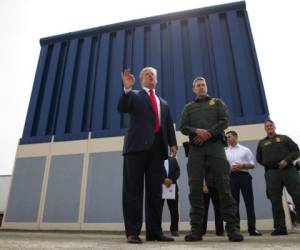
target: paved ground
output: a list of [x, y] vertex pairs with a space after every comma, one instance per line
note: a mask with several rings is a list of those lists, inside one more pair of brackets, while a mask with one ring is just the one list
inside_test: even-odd
[[[219, 249], [226, 250], [267, 249], [271, 250], [288, 249], [300, 249], [300, 233], [292, 233], [287, 236], [272, 237], [269, 232], [264, 232], [263, 237], [251, 237], [245, 234], [245, 242], [235, 243], [229, 242], [226, 237], [218, 237], [212, 234], [205, 236], [203, 241], [201, 242], [188, 243], [184, 241], [183, 236], [176, 238], [175, 242], [170, 243], [148, 242], [144, 242], [143, 244], [135, 245], [126, 243], [124, 236], [119, 234], [115, 234], [90, 232], [40, 232], [18, 231], [0, 231], [0, 249], [15, 250], [27, 250], [62, 249], [60, 250], [68, 249], [77, 250], [81, 249], [86, 250], [92, 250], [96, 249], [107, 250], [124, 250], [139, 249], [152, 250], [156, 249], [165, 250], [208, 249]], [[144, 236], [140, 237], [144, 240]]]

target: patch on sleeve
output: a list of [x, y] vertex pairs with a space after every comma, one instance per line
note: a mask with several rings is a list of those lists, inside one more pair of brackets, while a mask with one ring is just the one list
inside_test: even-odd
[[216, 104], [216, 100], [215, 99], [211, 99], [208, 103], [211, 107], [212, 106]]

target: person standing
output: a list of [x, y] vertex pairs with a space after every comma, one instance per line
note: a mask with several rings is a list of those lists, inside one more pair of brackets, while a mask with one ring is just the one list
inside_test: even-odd
[[273, 121], [268, 119], [264, 122], [264, 126], [267, 136], [259, 141], [257, 148], [256, 157], [257, 162], [264, 166], [265, 170], [265, 175], [267, 196], [271, 201], [274, 224], [274, 231], [270, 234], [273, 236], [284, 235], [288, 234], [285, 222], [285, 215], [282, 203], [282, 195], [283, 187], [285, 187], [292, 198], [296, 209], [296, 213], [300, 215], [300, 181], [299, 172], [292, 163], [299, 157], [299, 147], [292, 139], [285, 135], [277, 134], [275, 125]]
[[210, 199], [212, 202], [214, 210], [215, 222], [215, 232], [217, 236], [224, 236], [224, 227], [222, 217], [221, 218], [220, 201], [218, 191], [216, 187], [216, 183], [211, 173], [211, 172], [206, 170], [204, 182], [203, 180], [203, 190], [204, 208], [203, 229], [203, 235], [205, 235], [207, 230], [208, 213], [209, 209]]
[[185, 236], [185, 241], [197, 241], [202, 240], [203, 230], [203, 216], [204, 212], [203, 197], [203, 190], [202, 185], [205, 174], [205, 170], [206, 162], [209, 161], [209, 169], [215, 179], [220, 198], [222, 217], [226, 224], [226, 229], [229, 241], [242, 241], [243, 237], [239, 229], [239, 221], [236, 215], [236, 204], [231, 194], [229, 178], [229, 165], [226, 159], [223, 141], [223, 132], [228, 126], [228, 113], [227, 108], [221, 99], [211, 97], [207, 95], [207, 87], [205, 78], [201, 77], [197, 77], [193, 82], [193, 91], [196, 96], [195, 100], [185, 105], [182, 113], [181, 120], [180, 130], [184, 135], [188, 135], [191, 143], [189, 152], [187, 168], [188, 174], [190, 192], [189, 197], [191, 207], [190, 212], [190, 219], [191, 229], [190, 233]]
[[250, 236], [259, 236], [263, 235], [256, 229], [256, 221], [254, 205], [254, 198], [252, 184], [252, 177], [249, 172], [249, 169], [254, 169], [255, 165], [254, 157], [250, 149], [238, 143], [238, 135], [236, 131], [231, 130], [231, 131], [226, 132], [226, 135], [228, 146], [225, 150], [227, 159], [231, 167], [230, 170], [231, 172], [230, 177], [231, 191], [233, 196], [237, 203], [237, 215], [240, 219], [239, 211], [240, 193], [242, 194], [245, 204], [247, 215], [248, 228], [248, 232]]
[[[167, 199], [167, 204], [170, 212], [171, 220], [170, 231], [172, 236], [178, 237], [179, 235], [178, 226], [179, 220], [178, 199], [178, 188], [177, 179], [179, 178], [180, 174], [180, 168], [177, 159], [172, 157], [169, 157], [164, 163], [164, 167], [165, 167], [163, 172], [164, 176], [164, 180], [163, 183], [166, 187], [170, 187], [173, 183], [175, 186], [175, 199]], [[165, 199], [162, 199], [162, 207], [163, 209]]]
[[[128, 113], [130, 118], [126, 135], [124, 141], [123, 154], [124, 158], [123, 177], [123, 212], [125, 228], [128, 243], [143, 243], [139, 236], [141, 230], [143, 219], [143, 206], [144, 178], [145, 180], [145, 203], [146, 241], [171, 241], [175, 239], [165, 236], [162, 232], [161, 223], [162, 217], [161, 204], [164, 161], [169, 155], [175, 158], [177, 151], [177, 145], [173, 123], [168, 105], [166, 101], [155, 94], [155, 88], [157, 84], [157, 72], [155, 68], [147, 67], [141, 70], [140, 75], [140, 79], [142, 90], [138, 91], [132, 90], [136, 78], [127, 70], [121, 73], [124, 90], [118, 102], [118, 111], [122, 113]], [[168, 153], [168, 145], [170, 149]]]

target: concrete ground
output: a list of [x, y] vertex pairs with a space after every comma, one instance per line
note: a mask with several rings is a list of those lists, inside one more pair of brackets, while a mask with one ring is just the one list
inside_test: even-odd
[[276, 250], [279, 249], [300, 249], [300, 233], [291, 233], [287, 236], [270, 236], [270, 232], [262, 232], [264, 233], [262, 237], [251, 237], [244, 233], [245, 241], [236, 243], [229, 242], [226, 237], [218, 237], [211, 233], [208, 233], [201, 242], [188, 243], [184, 241], [183, 233], [171, 243], [149, 242], [144, 241], [145, 238], [142, 234], [143, 244], [128, 244], [126, 241], [124, 235], [104, 232], [62, 232], [20, 231], [0, 231], [0, 249], [15, 250], [39, 250], [54, 249], [91, 250], [95, 249], [108, 250], [121, 250], [142, 249], [152, 250], [156, 249], [165, 250], [208, 249], [237, 250], [262, 249]]

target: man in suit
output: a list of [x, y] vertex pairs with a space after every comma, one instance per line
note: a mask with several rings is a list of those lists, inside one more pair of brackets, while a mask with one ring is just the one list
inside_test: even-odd
[[[169, 158], [165, 160], [164, 165], [165, 167], [163, 172], [164, 176], [163, 184], [167, 187], [169, 187], [173, 184], [175, 184], [175, 199], [167, 199], [167, 202], [171, 217], [171, 223], [170, 227], [171, 235], [176, 237], [179, 236], [178, 227], [179, 218], [178, 203], [178, 188], [177, 179], [179, 178], [180, 174], [180, 169], [177, 161], [176, 158], [169, 157]], [[165, 199], [162, 199], [162, 209], [164, 205], [164, 200]]]
[[[164, 159], [168, 159], [168, 155], [175, 157], [177, 152], [177, 144], [171, 114], [167, 102], [163, 99], [155, 94], [155, 88], [157, 84], [157, 70], [151, 67], [146, 67], [140, 71], [140, 82], [142, 87], [141, 91], [132, 90], [136, 78], [127, 69], [121, 74], [124, 90], [118, 102], [118, 111], [122, 113], [128, 113], [130, 118], [127, 133], [125, 136], [123, 152], [124, 159], [123, 180], [123, 211], [126, 234], [128, 243], [142, 243], [139, 234], [140, 234], [143, 220], [143, 199], [144, 177], [145, 179], [145, 205], [146, 227], [146, 241], [172, 241], [175, 239], [165, 236], [162, 232], [161, 223], [162, 217], [161, 204], [162, 190], [163, 168]], [[171, 149], [168, 153], [168, 145]]]

